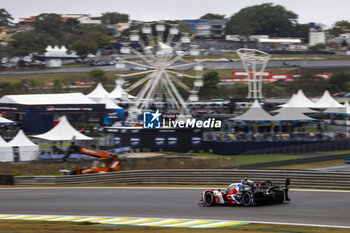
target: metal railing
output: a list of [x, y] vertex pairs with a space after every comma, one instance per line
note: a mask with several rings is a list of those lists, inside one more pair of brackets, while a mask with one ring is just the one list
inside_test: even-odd
[[244, 176], [257, 182], [261, 182], [268, 180], [278, 184], [283, 184], [286, 178], [291, 178], [291, 187], [302, 188], [346, 189], [350, 189], [350, 173], [342, 172], [325, 172], [311, 171], [289, 170], [250, 170], [216, 169], [205, 169], [191, 170], [179, 169], [177, 170], [143, 170], [115, 172], [100, 174], [73, 175], [56, 177], [44, 176], [20, 176], [14, 177], [14, 185], [57, 184], [61, 185], [68, 184], [176, 184], [209, 185], [227, 185], [231, 183], [239, 182]]

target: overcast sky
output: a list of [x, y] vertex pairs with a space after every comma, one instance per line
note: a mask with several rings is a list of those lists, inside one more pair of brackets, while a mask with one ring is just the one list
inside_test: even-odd
[[110, 12], [115, 11], [129, 14], [131, 19], [149, 21], [153, 20], [176, 19], [195, 19], [209, 12], [212, 13], [224, 14], [230, 16], [245, 7], [268, 2], [272, 2], [283, 6], [299, 15], [299, 23], [306, 23], [313, 22], [322, 23], [329, 27], [335, 22], [339, 20], [346, 20], [350, 21], [350, 0], [273, 0], [269, 1], [261, 0], [0, 0], [0, 8], [5, 8], [18, 22], [18, 18], [33, 16], [43, 13], [55, 13], [60, 14], [65, 13], [90, 14], [93, 16], [99, 16], [104, 12]]

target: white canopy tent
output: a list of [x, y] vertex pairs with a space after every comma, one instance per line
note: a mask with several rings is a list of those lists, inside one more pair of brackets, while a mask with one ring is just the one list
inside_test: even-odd
[[19, 131], [15, 137], [8, 143], [9, 146], [14, 147], [19, 147], [19, 161], [29, 161], [38, 160], [39, 156], [39, 146], [35, 144], [27, 138], [23, 131], [21, 130], [19, 130]]
[[0, 162], [12, 162], [14, 161], [13, 150], [11, 146], [0, 136]]
[[280, 105], [279, 106], [283, 108], [290, 107], [294, 107], [296, 105], [297, 99], [296, 94], [293, 94], [292, 96], [287, 103]]
[[349, 102], [345, 102], [344, 104], [345, 108], [345, 112], [344, 110], [346, 117], [347, 115], [346, 120], [346, 125], [350, 125], [350, 119], [349, 121], [350, 111], [350, 103]]
[[14, 122], [14, 121], [4, 118], [0, 116], [0, 124], [13, 124]]
[[344, 105], [345, 109], [344, 113], [350, 116], [350, 103], [349, 102], [345, 102]]
[[96, 102], [92, 100], [83, 94], [81, 93], [63, 93], [61, 94], [37, 94], [15, 95], [7, 95], [3, 96], [0, 100], [0, 103], [25, 104], [23, 105], [36, 105], [59, 104], [96, 104]]
[[98, 83], [96, 87], [93, 91], [86, 95], [88, 97], [96, 101], [99, 101], [106, 96], [108, 96], [110, 93], [107, 91], [105, 89], [101, 83]]
[[232, 118], [230, 118], [230, 120], [237, 121], [273, 121], [275, 120], [273, 116], [272, 116], [263, 109], [257, 100], [255, 100], [253, 104], [246, 112], [239, 116]]
[[322, 96], [315, 104], [315, 108], [332, 108], [330, 109], [337, 108], [345, 108], [345, 106], [341, 104], [333, 98], [330, 94], [328, 90], [326, 90]]
[[307, 98], [301, 89], [299, 89], [297, 93], [298, 94], [293, 94], [291, 98], [286, 104], [280, 105], [281, 107], [285, 107], [302, 108], [315, 108], [315, 103], [311, 101], [311, 100]]
[[[343, 104], [341, 108], [328, 108], [324, 111], [322, 112], [323, 114], [332, 116], [333, 115], [342, 116], [344, 117], [345, 115], [345, 121], [346, 125], [350, 125], [350, 119], [349, 121], [350, 113], [350, 104], [349, 102], [345, 102], [344, 105]], [[342, 124], [342, 120], [341, 119], [339, 123]]]
[[116, 99], [120, 99], [127, 98], [132, 99], [136, 98], [136, 97], [127, 93], [122, 87], [119, 83], [117, 83], [115, 88], [114, 89], [108, 96], [110, 98]]
[[296, 94], [293, 94], [291, 98], [286, 104], [280, 105], [281, 109], [280, 107], [279, 109], [272, 111], [276, 113], [284, 112], [285, 110], [286, 109], [290, 109], [287, 111], [295, 111], [301, 113], [314, 113], [319, 112], [311, 109], [307, 107], [300, 107], [298, 103], [298, 98]]
[[276, 121], [274, 122], [281, 121], [305, 121], [316, 120], [303, 114], [303, 110], [299, 108], [294, 108], [288, 107], [279, 109], [279, 113], [277, 115], [273, 116], [272, 116], [267, 112], [263, 109], [257, 100], [255, 100], [253, 105], [244, 113], [238, 117], [232, 118], [229, 120], [240, 121]]
[[99, 102], [99, 103], [103, 103], [107, 106], [104, 108], [109, 109], [123, 109], [123, 108], [116, 104], [114, 100], [113, 100], [107, 96], [103, 97]]
[[316, 120], [316, 119], [309, 117], [303, 114], [302, 110], [293, 108], [286, 107], [288, 108], [281, 108], [278, 114], [274, 116], [274, 119], [277, 121], [307, 121]]
[[32, 136], [32, 137], [39, 138], [52, 141], [69, 141], [73, 140], [73, 138], [76, 140], [93, 140], [93, 138], [84, 135], [75, 129], [69, 122], [66, 117], [67, 116], [62, 116], [61, 119], [57, 125], [46, 133]]

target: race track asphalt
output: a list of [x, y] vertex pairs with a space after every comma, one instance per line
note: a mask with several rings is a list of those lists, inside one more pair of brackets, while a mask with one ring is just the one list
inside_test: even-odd
[[350, 226], [350, 192], [304, 191], [290, 190], [290, 196], [292, 202], [284, 204], [248, 207], [234, 206], [225, 206], [203, 207], [197, 205], [201, 195], [202, 189], [149, 189], [127, 188], [45, 188], [43, 189], [0, 189], [0, 214], [19, 214], [64, 215], [143, 217], [180, 218], [255, 221], [312, 224]]
[[[350, 60], [287, 60], [289, 61], [281, 60], [272, 60], [267, 63], [267, 68], [286, 68], [290, 67], [311, 68], [320, 67], [337, 68], [350, 67]], [[70, 67], [56, 68], [52, 68], [37, 70], [22, 70], [0, 71], [0, 75], [17, 75], [44, 74], [65, 73], [88, 72], [92, 70], [97, 68], [102, 69], [107, 72], [112, 72], [121, 71], [115, 68], [115, 66], [87, 66], [83, 67]], [[227, 62], [207, 61], [203, 63], [205, 69], [211, 70], [214, 69], [222, 70], [233, 69], [242, 69], [244, 68], [241, 61]], [[134, 65], [126, 64], [124, 71], [131, 70], [129, 69], [136, 66]], [[178, 70], [187, 70], [191, 68], [191, 66], [184, 66], [186, 67], [175, 68]], [[182, 64], [184, 63], [176, 63], [176, 65]]]

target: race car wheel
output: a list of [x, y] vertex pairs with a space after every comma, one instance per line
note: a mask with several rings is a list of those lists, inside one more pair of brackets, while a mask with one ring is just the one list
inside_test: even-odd
[[214, 204], [215, 199], [212, 193], [210, 192], [206, 192], [204, 197], [205, 201], [205, 204], [208, 206], [210, 206]]
[[246, 192], [242, 194], [242, 204], [246, 207], [250, 206], [252, 203], [252, 199], [251, 195], [247, 192]]

